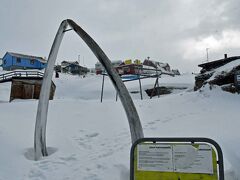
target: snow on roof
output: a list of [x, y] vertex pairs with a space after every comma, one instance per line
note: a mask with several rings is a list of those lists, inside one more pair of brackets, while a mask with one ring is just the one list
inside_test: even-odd
[[208, 70], [212, 69], [217, 68], [226, 64], [230, 62], [234, 61], [238, 59], [240, 59], [240, 56], [234, 56], [230, 57], [222, 59], [217, 60], [204, 63], [198, 65], [198, 66], [203, 68], [207, 70]]
[[63, 61], [60, 63], [65, 64], [77, 64], [78, 66], [79, 62], [77, 61]]
[[213, 75], [207, 80], [209, 81], [213, 80], [216, 76], [221, 75], [219, 74], [227, 73], [233, 70], [235, 67], [240, 66], [240, 59], [237, 59], [237, 60], [230, 62], [222, 66], [211, 71], [205, 72], [208, 73], [213, 73]]
[[240, 58], [236, 60], [228, 63], [223, 66], [219, 67], [220, 68], [215, 69], [215, 72], [219, 72], [224, 71], [229, 72], [230, 71], [235, 67], [240, 65]]
[[157, 67], [166, 67], [170, 65], [167, 63], [165, 63], [157, 61], [152, 60], [148, 59], [150, 60], [146, 59], [145, 59], [143, 63], [143, 64], [147, 65], [148, 63], [146, 62], [151, 62]]
[[46, 63], [48, 61], [42, 57], [29, 55], [22, 54], [18, 53], [8, 52], [6, 52], [12, 56], [22, 58], [32, 59], [36, 59], [43, 63]]
[[120, 63], [118, 64], [122, 63], [122, 60], [113, 60], [110, 62], [115, 63]]

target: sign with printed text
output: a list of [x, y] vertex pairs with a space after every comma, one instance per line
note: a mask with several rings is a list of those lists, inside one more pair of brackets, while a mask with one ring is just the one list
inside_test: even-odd
[[198, 145], [197, 147], [189, 144], [182, 145], [184, 144], [177, 145], [165, 144], [166, 145], [160, 144], [139, 144], [137, 147], [137, 169], [140, 171], [152, 171], [171, 172], [192, 173], [213, 174], [213, 167], [212, 150], [211, 146], [203, 144]]
[[139, 139], [133, 144], [131, 148], [130, 159], [130, 180], [198, 180], [224, 180], [224, 175], [223, 156], [221, 148], [214, 140], [207, 138], [198, 138], [190, 137], [174, 138], [143, 138]]
[[138, 145], [138, 161], [137, 159], [138, 165], [138, 170], [151, 171], [173, 171], [172, 150], [172, 146], [168, 145], [163, 145], [142, 144]]
[[240, 83], [240, 75], [237, 75], [236, 79], [237, 77], [237, 81], [239, 81]]
[[235, 81], [235, 85], [238, 90], [240, 90], [240, 71], [236, 71], [235, 74], [235, 79], [234, 77]]

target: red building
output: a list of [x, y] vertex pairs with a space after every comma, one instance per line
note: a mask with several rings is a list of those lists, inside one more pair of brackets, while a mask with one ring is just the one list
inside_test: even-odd
[[[140, 60], [135, 60], [133, 64], [132, 61], [133, 60], [125, 60], [125, 62], [119, 61], [113, 61], [112, 64], [118, 73], [119, 75], [132, 74], [140, 74], [142, 73], [142, 69], [143, 65], [140, 62]], [[96, 74], [101, 74], [105, 72], [105, 70], [101, 64], [96, 62], [95, 67]]]
[[125, 63], [121, 63], [123, 64], [120, 64], [120, 66], [116, 67], [116, 69], [119, 74], [119, 75], [132, 74], [141, 74], [142, 72], [142, 67], [144, 67], [140, 64], [129, 64], [125, 65]]

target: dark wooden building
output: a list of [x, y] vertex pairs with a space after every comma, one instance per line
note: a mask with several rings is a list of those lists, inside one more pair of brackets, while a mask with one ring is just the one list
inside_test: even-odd
[[224, 65], [230, 62], [234, 61], [238, 59], [240, 59], [240, 56], [237, 56], [227, 57], [227, 54], [224, 54], [224, 58], [222, 59], [217, 60], [213, 61], [200, 64], [198, 66], [202, 68], [201, 72], [204, 72], [209, 71], [213, 69], [215, 69]]
[[214, 74], [217, 69], [218, 68], [223, 66], [233, 61], [239, 60], [240, 58], [240, 56], [237, 56], [227, 57], [227, 54], [225, 54], [223, 59], [221, 59], [197, 65], [202, 68], [200, 71], [200, 73], [195, 76], [195, 85], [194, 90], [197, 90], [201, 88], [206, 83], [215, 85], [222, 86], [222, 89], [230, 92], [234, 92], [236, 91], [236, 87], [234, 85], [235, 78], [235, 74], [239, 71], [240, 71], [240, 63], [239, 65], [237, 64], [230, 69], [222, 70], [222, 72], [220, 73], [211, 80], [209, 80]]
[[[29, 78], [19, 78], [14, 77], [16, 78], [12, 78], [11, 92], [10, 97], [10, 101], [14, 100], [15, 99], [39, 99], [40, 91], [41, 91], [42, 79], [41, 77]], [[49, 99], [51, 100], [53, 99], [56, 87], [54, 83], [52, 81], [51, 88]]]

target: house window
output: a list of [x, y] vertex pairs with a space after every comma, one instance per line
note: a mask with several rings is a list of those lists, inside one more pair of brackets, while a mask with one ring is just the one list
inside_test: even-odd
[[21, 63], [21, 58], [18, 58], [17, 56], [16, 61], [17, 63]]
[[34, 64], [34, 60], [32, 58], [30, 61], [30, 64]]
[[8, 61], [4, 60], [4, 64], [7, 64], [7, 62]]
[[123, 69], [124, 73], [126, 73], [130, 71], [129, 67], [124, 67]]

